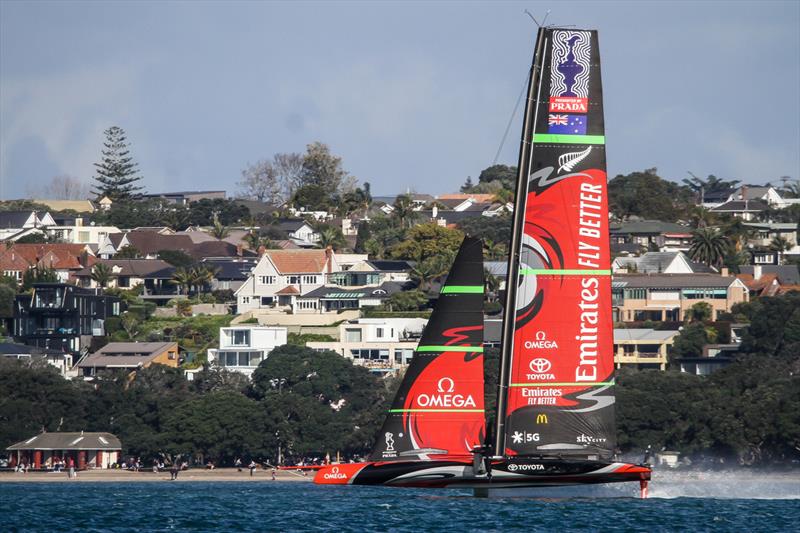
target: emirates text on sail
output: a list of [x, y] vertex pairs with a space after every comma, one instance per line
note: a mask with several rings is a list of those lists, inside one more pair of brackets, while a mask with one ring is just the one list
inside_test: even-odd
[[[597, 380], [598, 344], [598, 331], [599, 313], [598, 309], [599, 289], [599, 280], [593, 277], [581, 279], [580, 320], [580, 332], [575, 338], [579, 343], [579, 361], [575, 371], [575, 382], [590, 382]], [[578, 265], [600, 269], [600, 242], [603, 219], [603, 186], [583, 182], [580, 187], [578, 261]], [[586, 242], [590, 239], [595, 242]]]

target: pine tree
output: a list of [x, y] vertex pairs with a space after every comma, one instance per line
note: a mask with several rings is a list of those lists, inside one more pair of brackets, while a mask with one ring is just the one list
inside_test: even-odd
[[142, 188], [136, 184], [142, 178], [137, 173], [138, 164], [134, 162], [128, 149], [129, 144], [123, 129], [113, 126], [105, 131], [106, 140], [102, 154], [102, 162], [94, 164], [96, 168], [95, 187], [93, 191], [100, 198], [107, 195], [113, 202], [128, 200], [138, 195]]

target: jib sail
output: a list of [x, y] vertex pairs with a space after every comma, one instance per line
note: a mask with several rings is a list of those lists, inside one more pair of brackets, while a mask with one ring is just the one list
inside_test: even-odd
[[466, 455], [475, 447], [482, 444], [484, 429], [483, 306], [484, 282], [481, 241], [467, 237], [463, 242], [410, 364], [379, 435], [370, 459], [374, 461], [426, 459], [442, 455]]
[[539, 32], [531, 79], [520, 160], [509, 278], [518, 282], [509, 286], [506, 309], [514, 309], [514, 321], [507, 320], [504, 331], [496, 450], [505, 455], [571, 454], [608, 456], [615, 448], [612, 318], [604, 124], [597, 31], [543, 28]]

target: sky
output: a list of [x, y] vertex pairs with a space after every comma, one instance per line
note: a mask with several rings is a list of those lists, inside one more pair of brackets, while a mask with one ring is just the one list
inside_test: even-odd
[[[104, 129], [116, 124], [125, 130], [148, 191], [224, 190], [235, 194], [243, 167], [279, 152], [303, 152], [310, 142], [324, 141], [358, 180], [371, 182], [374, 196], [411, 191], [436, 194], [456, 191], [469, 175], [474, 179], [493, 161], [530, 67], [536, 27], [523, 10], [528, 9], [539, 21], [550, 8], [548, 24], [598, 29], [602, 60], [609, 176], [656, 167], [662, 177], [679, 181], [693, 173], [760, 184], [787, 176], [800, 180], [800, 1], [619, 2], [146, 2], [0, 1], [0, 199], [27, 197], [57, 175], [71, 175], [90, 182], [102, 147]], [[522, 108], [519, 108], [497, 163], [517, 164]]]

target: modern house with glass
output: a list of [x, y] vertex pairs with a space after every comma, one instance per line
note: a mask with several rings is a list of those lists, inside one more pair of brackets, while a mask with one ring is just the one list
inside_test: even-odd
[[17, 341], [27, 345], [63, 351], [72, 355], [75, 361], [91, 347], [92, 338], [105, 336], [105, 321], [108, 317], [120, 315], [120, 298], [98, 294], [97, 290], [88, 289], [62, 283], [38, 283], [33, 285], [33, 293], [16, 296], [14, 304], [13, 335]]
[[275, 347], [287, 344], [287, 328], [283, 327], [248, 325], [240, 325], [220, 328], [219, 349], [208, 349], [208, 360], [212, 365], [245, 374], [249, 377], [259, 365]]

